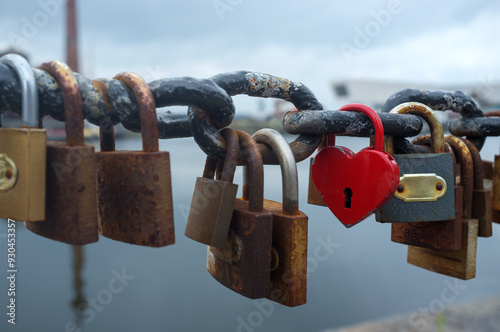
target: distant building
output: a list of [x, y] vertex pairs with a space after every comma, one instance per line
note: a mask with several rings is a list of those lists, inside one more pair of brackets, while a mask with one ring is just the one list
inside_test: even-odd
[[346, 79], [333, 82], [332, 87], [336, 100], [342, 103], [351, 103], [356, 102], [366, 104], [379, 111], [385, 102], [393, 93], [406, 88], [412, 88], [432, 90], [447, 90], [452, 91], [459, 90], [471, 96], [477, 100], [484, 110], [495, 109], [500, 108], [500, 82], [495, 82], [479, 81], [475, 84], [465, 85], [444, 85], [394, 82], [373, 80], [357, 79]]

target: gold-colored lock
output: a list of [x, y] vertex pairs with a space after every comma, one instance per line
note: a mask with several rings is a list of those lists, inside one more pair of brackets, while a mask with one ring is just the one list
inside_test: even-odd
[[46, 131], [39, 128], [38, 99], [36, 82], [33, 70], [25, 58], [15, 54], [9, 54], [0, 58], [0, 61], [15, 71], [21, 83], [22, 93], [22, 112], [23, 128], [0, 128], [0, 154], [4, 155], [0, 160], [0, 218], [10, 218], [17, 221], [43, 221], [45, 217], [46, 149]]

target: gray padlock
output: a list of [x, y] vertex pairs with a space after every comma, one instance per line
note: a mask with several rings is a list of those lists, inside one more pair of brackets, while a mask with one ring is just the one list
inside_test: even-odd
[[394, 108], [390, 113], [407, 114], [413, 114], [423, 117], [429, 125], [431, 132], [433, 153], [399, 154], [393, 154], [393, 151], [386, 151], [393, 155], [400, 169], [400, 183], [395, 194], [376, 214], [376, 221], [383, 222], [398, 223], [439, 221], [455, 219], [455, 206], [453, 154], [444, 152], [444, 138], [442, 125], [432, 109], [422, 103], [410, 102], [401, 104]]

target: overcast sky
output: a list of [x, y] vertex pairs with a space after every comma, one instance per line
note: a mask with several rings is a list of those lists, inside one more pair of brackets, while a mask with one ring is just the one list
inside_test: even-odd
[[[186, 76], [206, 78], [218, 73], [237, 70], [251, 70], [285, 77], [309, 86], [327, 109], [341, 106], [335, 101], [331, 86], [332, 81], [352, 77], [438, 84], [461, 83], [473, 84], [480, 81], [500, 81], [500, 0], [452, 1], [383, 0], [379, 1], [272, 1], [226, 0], [168, 1], [152, 0], [130, 1], [106, 0], [78, 0], [78, 14], [80, 71], [90, 78], [111, 77], [122, 71], [134, 71], [149, 81], [165, 77]], [[65, 60], [65, 14], [61, 0], [23, 0], [19, 1], [3, 1], [0, 13], [0, 49], [13, 45], [29, 54], [34, 65], [52, 59]], [[256, 106], [255, 101], [243, 100], [240, 107], [243, 111]]]

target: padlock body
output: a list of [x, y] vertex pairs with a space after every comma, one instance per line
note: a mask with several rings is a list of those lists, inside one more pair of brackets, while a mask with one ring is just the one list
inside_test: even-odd
[[492, 178], [492, 208], [497, 211], [500, 211], [500, 156], [496, 155], [495, 157]]
[[460, 250], [456, 251], [435, 250], [410, 246], [408, 249], [407, 263], [426, 269], [430, 271], [465, 280], [471, 279], [475, 277], [476, 269], [477, 239], [478, 233], [478, 223], [477, 219], [465, 219], [462, 224], [462, 245]]
[[306, 303], [307, 297], [307, 262], [308, 218], [303, 212], [299, 211], [297, 215], [292, 216], [284, 214], [282, 210], [283, 204], [269, 200], [264, 200], [264, 209], [270, 212], [273, 216], [272, 246], [277, 252], [279, 258], [277, 268], [271, 272], [271, 277], [270, 292], [267, 298], [284, 305], [292, 307], [301, 305]]
[[98, 218], [100, 234], [114, 240], [134, 244], [155, 247], [167, 246], [175, 243], [169, 152], [112, 151], [96, 153], [97, 162]]
[[309, 181], [308, 188], [308, 203], [311, 204], [323, 206], [327, 206], [327, 204], [325, 203], [312, 178], [312, 172], [311, 168], [314, 162], [314, 158], [311, 158], [310, 161]]
[[425, 248], [447, 250], [460, 250], [462, 243], [462, 221], [463, 199], [463, 186], [455, 186], [455, 204], [457, 211], [455, 219], [436, 222], [396, 223], [392, 224], [391, 240], [398, 243]]
[[39, 235], [58, 241], [75, 245], [82, 245], [98, 241], [97, 213], [96, 180], [95, 158], [94, 147], [89, 145], [70, 147], [63, 142], [47, 141], [47, 168], [46, 218], [45, 222], [26, 222], [26, 228]]
[[270, 288], [271, 256], [273, 217], [268, 211], [256, 212], [249, 211], [248, 206], [248, 201], [237, 198], [234, 204], [234, 208], [232, 220], [230, 226], [230, 233], [237, 238], [241, 246], [230, 248], [233, 252], [225, 256], [228, 257], [238, 255], [238, 261], [233, 261], [229, 259], [224, 259], [221, 255], [216, 253], [221, 250], [210, 246], [207, 251], [207, 269], [212, 276], [223, 285], [236, 292], [242, 295], [252, 299], [265, 297], [269, 295]]
[[446, 193], [441, 197], [433, 201], [424, 201], [406, 202], [394, 196], [390, 198], [380, 210], [376, 214], [376, 220], [380, 222], [401, 223], [450, 220], [455, 219], [455, 194], [453, 188], [455, 183], [454, 178], [453, 157], [451, 153], [419, 153], [415, 154], [395, 154], [393, 156], [399, 166], [400, 178], [407, 174], [430, 174], [434, 173], [445, 180], [447, 187]]
[[43, 221], [45, 217], [46, 166], [46, 130], [40, 129], [25, 128], [21, 129], [11, 128], [0, 128], [0, 153], [5, 154], [14, 162], [17, 168], [18, 177], [14, 187], [5, 192], [0, 193], [0, 218], [10, 218], [16, 221]]
[[237, 193], [238, 186], [232, 183], [200, 177], [198, 177], [196, 182], [186, 227], [185, 234], [188, 237], [198, 242], [212, 246], [223, 248], [226, 242], [233, 213], [234, 203]]
[[491, 204], [492, 200], [491, 191], [486, 190], [474, 190], [472, 197], [472, 218], [477, 219], [478, 221], [478, 237], [490, 237], [493, 235], [492, 226], [492, 209]]

